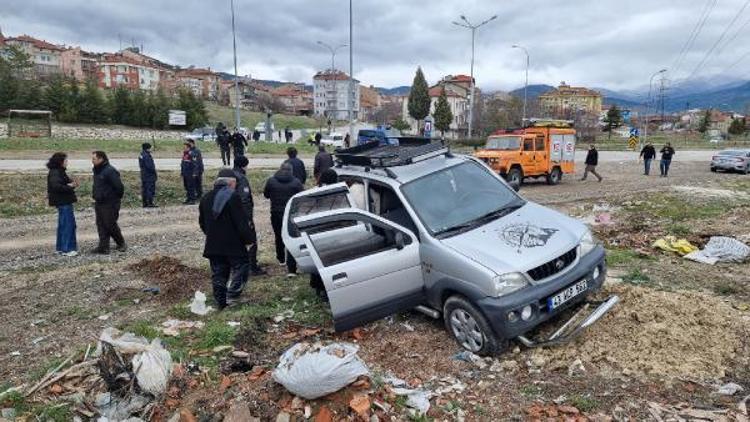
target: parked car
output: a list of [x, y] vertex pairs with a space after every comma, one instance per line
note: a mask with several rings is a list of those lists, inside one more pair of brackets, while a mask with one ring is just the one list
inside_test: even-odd
[[216, 137], [215, 128], [209, 127], [204, 127], [200, 128], [196, 128], [191, 132], [185, 135], [185, 139], [193, 140], [197, 142], [202, 141], [215, 141]]
[[724, 150], [713, 156], [710, 165], [710, 170], [715, 173], [717, 170], [730, 171], [737, 171], [747, 175], [750, 171], [750, 149], [743, 149], [741, 150]]
[[[265, 134], [266, 126], [266, 122], [260, 122], [255, 126], [254, 130], [260, 132], [261, 134]], [[276, 130], [273, 122], [271, 122], [271, 126], [270, 127], [272, 133]]]
[[325, 146], [329, 146], [335, 148], [344, 148], [344, 135], [337, 133], [333, 133], [328, 135], [323, 135], [321, 139], [321, 144]]
[[398, 148], [370, 143], [337, 152], [339, 183], [295, 194], [286, 207], [282, 233], [283, 241], [303, 272], [319, 274], [327, 292], [335, 330], [343, 331], [412, 307], [434, 318], [443, 318], [447, 330], [462, 348], [481, 355], [500, 354], [514, 338], [531, 347], [568, 341], [596, 321], [619, 301], [617, 295], [595, 305], [589, 315], [577, 314], [555, 334], [544, 340], [529, 335], [536, 327], [587, 301], [587, 296], [601, 288], [606, 272], [605, 251], [582, 222], [522, 198], [496, 173], [475, 157], [451, 154], [442, 144], [402, 142]]
[[378, 126], [377, 128], [371, 129], [363, 129], [358, 132], [357, 145], [361, 145], [373, 142], [377, 142], [381, 145], [398, 145], [397, 138], [401, 136], [400, 131], [388, 127]]
[[709, 141], [709, 143], [716, 144], [722, 143], [723, 141], [723, 139], [721, 138], [711, 138]]

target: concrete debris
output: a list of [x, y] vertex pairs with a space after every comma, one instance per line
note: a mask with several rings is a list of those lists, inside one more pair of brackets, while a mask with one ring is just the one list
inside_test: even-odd
[[162, 323], [162, 327], [161, 330], [164, 335], [174, 337], [179, 336], [181, 330], [198, 329], [202, 329], [205, 324], [200, 321], [186, 321], [170, 319]]
[[204, 316], [208, 314], [213, 308], [206, 306], [206, 295], [199, 290], [195, 292], [194, 297], [189, 307], [191, 312], [197, 315]]
[[728, 396], [732, 396], [739, 392], [744, 391], [743, 387], [735, 383], [728, 383], [723, 385], [717, 390], [718, 394]]

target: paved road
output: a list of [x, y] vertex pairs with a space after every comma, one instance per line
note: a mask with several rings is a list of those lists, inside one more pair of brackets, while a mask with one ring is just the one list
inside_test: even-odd
[[[0, 159], [0, 171], [24, 171], [33, 172], [45, 170], [45, 160], [28, 160]], [[618, 151], [601, 151], [598, 158], [602, 162], [613, 162], [636, 161], [639, 153]], [[693, 151], [678, 151], [675, 157], [675, 161], [709, 161], [715, 152], [711, 150], [695, 150]], [[283, 161], [285, 157], [267, 158], [250, 158], [249, 168], [277, 168]], [[133, 170], [138, 170], [138, 159], [128, 159], [114, 158], [110, 161], [117, 168], [124, 171]], [[180, 170], [180, 159], [155, 159], [156, 165], [159, 170]], [[68, 170], [73, 171], [85, 171], [91, 169], [91, 164], [89, 160], [70, 160]], [[221, 168], [221, 159], [205, 159], [206, 168]], [[576, 154], [576, 160], [580, 163], [584, 162], [586, 151], [578, 150]], [[313, 163], [312, 159], [304, 159], [306, 166], [310, 167]]]

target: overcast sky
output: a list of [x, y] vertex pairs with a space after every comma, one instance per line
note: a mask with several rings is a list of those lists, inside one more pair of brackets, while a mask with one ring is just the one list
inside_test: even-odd
[[[471, 31], [450, 24], [462, 14], [475, 24], [496, 14], [499, 18], [477, 31], [475, 75], [479, 86], [486, 90], [510, 90], [524, 85], [525, 54], [511, 45], [518, 42], [529, 50], [531, 58], [529, 82], [556, 85], [563, 80], [571, 84], [620, 90], [642, 88], [657, 69], [673, 66], [706, 5], [717, 0], [571, 0], [564, 2], [549, 0], [354, 0], [354, 75], [365, 84], [389, 87], [410, 84], [416, 67], [421, 64], [430, 83], [447, 74], [469, 73]], [[229, 0], [1, 0], [0, 27], [6, 36], [25, 33], [57, 43], [76, 45], [95, 52], [110, 51], [132, 44], [143, 45], [146, 53], [167, 62], [184, 66], [193, 65], [232, 72], [232, 44]], [[317, 39], [336, 45], [348, 42], [348, 3], [344, 0], [236, 0], [239, 71], [255, 78], [310, 82], [314, 72], [330, 66], [330, 54], [316, 43]], [[745, 8], [712, 55], [708, 56], [694, 78], [746, 78], [750, 58], [736, 62], [750, 50], [750, 7]], [[749, 0], [718, 0], [679, 71], [669, 77], [680, 80], [692, 72]], [[348, 69], [348, 50], [342, 50], [336, 55], [337, 67]]]

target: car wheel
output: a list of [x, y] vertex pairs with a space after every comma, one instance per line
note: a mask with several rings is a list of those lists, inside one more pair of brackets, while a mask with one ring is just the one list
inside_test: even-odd
[[461, 296], [451, 296], [444, 304], [443, 312], [445, 325], [447, 330], [461, 347], [478, 355], [484, 356], [497, 355], [507, 348], [508, 341], [498, 338], [482, 313], [468, 300]]
[[515, 182], [519, 184], [520, 186], [523, 182], [523, 174], [521, 169], [517, 167], [512, 167], [508, 173], [507, 177], [507, 181], [510, 183]]
[[717, 169], [715, 167], [711, 167], [710, 170], [712, 172], [717, 172]]
[[561, 169], [559, 167], [555, 167], [549, 175], [547, 175], [547, 183], [550, 185], [555, 185], [559, 183], [561, 181], [562, 175]]

